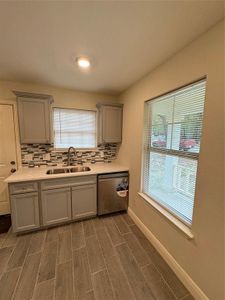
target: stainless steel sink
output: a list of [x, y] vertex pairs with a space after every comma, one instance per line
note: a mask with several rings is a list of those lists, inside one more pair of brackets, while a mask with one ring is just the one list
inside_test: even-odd
[[60, 168], [56, 169], [51, 169], [47, 170], [46, 174], [57, 174], [68, 173], [71, 171], [67, 168]]
[[91, 169], [89, 167], [85, 166], [75, 166], [77, 167], [70, 168], [70, 171], [71, 173], [80, 172], [90, 171]]
[[46, 174], [48, 175], [57, 174], [71, 173], [82, 172], [90, 171], [91, 169], [89, 167], [85, 166], [75, 166], [77, 167], [69, 168], [61, 168], [51, 169], [47, 170]]

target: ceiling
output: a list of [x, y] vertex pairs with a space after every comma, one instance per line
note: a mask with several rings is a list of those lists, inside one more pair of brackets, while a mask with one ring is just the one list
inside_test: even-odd
[[[0, 79], [40, 83], [80, 90], [113, 94], [117, 94], [126, 89], [133, 83], [142, 77], [222, 19], [224, 15], [224, 1], [74, 1], [65, 1], [23, 1], [19, 2], [11, 1], [0, 2]], [[93, 67], [87, 72], [80, 71], [74, 63], [75, 57], [81, 55], [86, 55], [90, 57]]]

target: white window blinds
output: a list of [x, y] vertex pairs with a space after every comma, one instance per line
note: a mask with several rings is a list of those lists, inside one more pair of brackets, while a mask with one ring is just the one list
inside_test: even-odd
[[200, 81], [145, 103], [144, 151], [142, 191], [187, 224], [191, 224], [193, 211], [198, 158], [200, 147], [204, 106], [206, 80]]
[[92, 111], [72, 109], [56, 108], [53, 109], [54, 127], [54, 144], [55, 148], [67, 148], [71, 146], [78, 148], [92, 148], [96, 147], [96, 112]]

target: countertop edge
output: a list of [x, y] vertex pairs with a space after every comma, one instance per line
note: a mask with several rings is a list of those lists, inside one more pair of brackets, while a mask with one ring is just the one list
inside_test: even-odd
[[[29, 175], [29, 174], [24, 175], [24, 174], [17, 175], [17, 176], [21, 176], [21, 178], [13, 178], [14, 173], [4, 180], [4, 182], [8, 184], [15, 183], [33, 181], [49, 180], [53, 179], [66, 178], [76, 177], [87, 176], [95, 175], [112, 173], [123, 172], [128, 172], [129, 168], [125, 166], [115, 166], [111, 165], [113, 166], [105, 166], [100, 170], [93, 170], [85, 172], [70, 173], [58, 174], [54, 174], [48, 175], [47, 176], [46, 171], [50, 168], [42, 169], [44, 172], [44, 174]], [[20, 168], [18, 172], [23, 172]], [[100, 165], [96, 168], [100, 169]], [[25, 173], [28, 170], [26, 169]], [[31, 170], [28, 171], [32, 171], [32, 168]]]

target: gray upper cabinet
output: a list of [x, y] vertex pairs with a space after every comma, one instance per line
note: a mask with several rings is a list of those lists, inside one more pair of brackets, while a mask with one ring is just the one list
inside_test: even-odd
[[17, 96], [18, 112], [20, 133], [20, 137], [21, 143], [51, 143], [51, 134], [52, 130], [51, 125], [51, 109], [52, 97], [47, 95], [32, 94], [28, 93], [18, 92], [14, 92]]
[[122, 125], [123, 105], [121, 104], [110, 105], [104, 104], [99, 104], [97, 105], [98, 111], [98, 144], [107, 143], [121, 143], [122, 141]]

